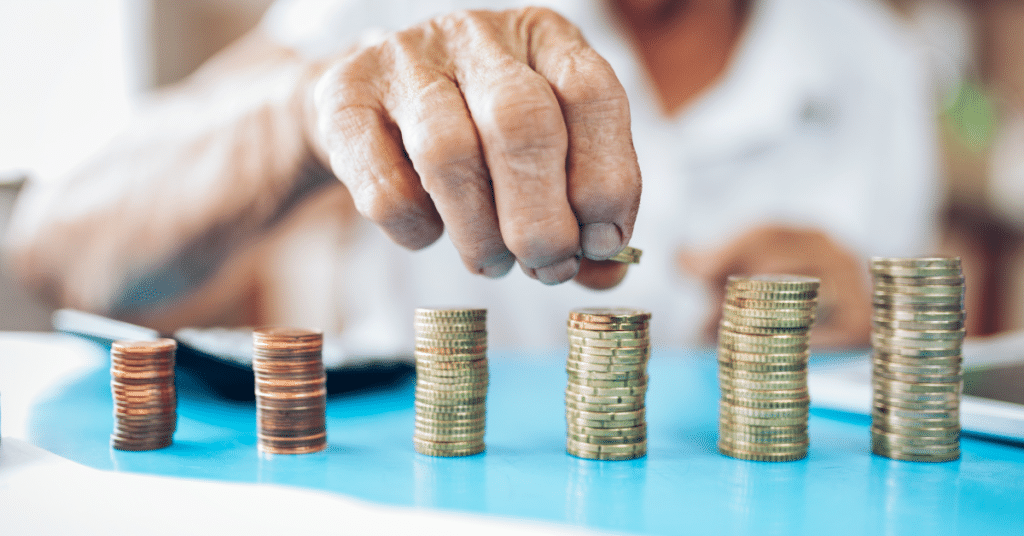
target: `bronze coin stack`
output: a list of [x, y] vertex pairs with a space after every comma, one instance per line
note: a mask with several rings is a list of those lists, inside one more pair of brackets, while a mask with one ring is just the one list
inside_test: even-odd
[[964, 336], [964, 279], [959, 258], [874, 258], [871, 262], [873, 285], [872, 373], [873, 393], [871, 437], [873, 453], [897, 460], [931, 462], [951, 461], [960, 458], [959, 437], [960, 433], [959, 410], [962, 379], [962, 344]]
[[645, 456], [647, 451], [647, 436], [645, 398], [648, 381], [647, 366], [650, 355], [649, 326], [651, 314], [645, 311], [626, 308], [578, 308], [570, 311], [567, 330], [570, 348], [566, 364], [568, 379], [565, 396], [567, 429], [566, 449], [569, 454], [581, 458], [600, 460], [628, 460]]
[[485, 450], [486, 396], [489, 382], [487, 352], [486, 309], [474, 309], [418, 308], [415, 312], [415, 354], [417, 373], [415, 396], [416, 420], [413, 440], [415, 450], [420, 454], [442, 457], [472, 456]]
[[808, 428], [809, 396], [807, 384], [808, 336], [815, 317], [819, 280], [811, 277], [783, 275], [729, 276], [719, 333], [718, 363], [721, 393], [718, 448], [721, 453], [734, 458], [757, 461], [792, 461], [806, 457], [809, 444]]
[[176, 426], [175, 353], [177, 345], [173, 339], [161, 339], [154, 341], [115, 341], [111, 347], [111, 388], [114, 401], [114, 430], [111, 436], [111, 446], [117, 450], [140, 451], [160, 449], [171, 445]]
[[323, 335], [319, 331], [295, 328], [263, 328], [253, 331], [253, 366], [255, 385], [258, 446], [260, 451], [273, 454], [300, 454], [320, 451], [327, 447], [326, 428], [326, 377], [322, 356]]

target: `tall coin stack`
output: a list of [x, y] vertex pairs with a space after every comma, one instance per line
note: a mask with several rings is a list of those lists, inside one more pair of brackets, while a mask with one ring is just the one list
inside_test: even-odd
[[413, 440], [415, 450], [420, 454], [443, 457], [467, 456], [484, 452], [485, 445], [486, 396], [489, 382], [487, 352], [486, 309], [456, 309], [420, 308], [415, 311], [414, 323], [416, 342], [415, 352], [417, 376], [415, 396], [416, 420]]
[[962, 344], [964, 336], [964, 279], [959, 258], [934, 258], [900, 259], [874, 258], [871, 262], [873, 281], [873, 327], [872, 331], [873, 361], [872, 451], [878, 455], [905, 461], [941, 462], [959, 459], [959, 410], [962, 375]]
[[737, 459], [760, 461], [791, 461], [806, 458], [809, 442], [807, 428], [809, 401], [807, 382], [807, 363], [809, 356], [809, 331], [814, 321], [819, 282], [817, 278], [786, 275], [729, 276], [719, 333], [718, 363], [721, 393], [718, 449], [723, 454]]
[[648, 381], [647, 366], [650, 354], [649, 325], [651, 314], [645, 311], [623, 308], [580, 308], [570, 311], [567, 330], [570, 346], [566, 364], [568, 379], [565, 396], [567, 429], [566, 448], [568, 453], [576, 457], [599, 460], [628, 460], [645, 456], [647, 449], [647, 431], [645, 413], [645, 398]]
[[111, 446], [117, 450], [140, 451], [160, 449], [171, 445], [176, 426], [175, 356], [176, 342], [171, 339], [161, 339], [154, 341], [117, 341], [111, 345], [111, 388], [114, 400], [114, 430], [111, 436]]
[[326, 377], [322, 356], [323, 335], [319, 331], [295, 328], [263, 328], [253, 331], [253, 367], [255, 383], [258, 447], [262, 452], [274, 454], [300, 454], [320, 451], [327, 447], [326, 430]]

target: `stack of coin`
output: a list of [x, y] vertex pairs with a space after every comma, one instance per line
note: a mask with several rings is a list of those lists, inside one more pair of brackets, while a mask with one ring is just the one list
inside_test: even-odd
[[111, 386], [114, 402], [114, 430], [111, 436], [111, 446], [119, 450], [136, 451], [155, 450], [171, 445], [176, 426], [176, 410], [177, 404], [174, 373], [176, 342], [171, 339], [161, 339], [154, 341], [117, 341], [111, 345]]
[[565, 397], [567, 428], [566, 450], [575, 457], [600, 460], [629, 460], [647, 455], [647, 431], [645, 413], [645, 397], [647, 385], [647, 364], [650, 354], [649, 330], [650, 312], [626, 308], [578, 308], [570, 312], [567, 331], [570, 345], [566, 366], [568, 377]]
[[739, 459], [759, 461], [790, 461], [805, 458], [809, 444], [807, 429], [809, 395], [807, 386], [808, 334], [815, 317], [819, 279], [810, 277], [783, 275], [729, 276], [719, 333], [719, 377], [721, 392], [718, 448], [722, 454]]
[[413, 440], [415, 449], [418, 453], [431, 456], [452, 457], [473, 455], [485, 451], [484, 440], [488, 381], [486, 309], [419, 308], [415, 312], [414, 324], [416, 340], [415, 358], [417, 371], [416, 400], [416, 422]]
[[964, 336], [964, 281], [959, 258], [929, 258], [907, 259], [874, 258], [871, 263], [874, 288], [873, 297], [873, 363], [872, 452], [897, 460], [939, 462], [959, 459], [959, 409], [961, 385], [962, 344]]
[[295, 328], [263, 328], [253, 331], [253, 366], [255, 385], [258, 446], [261, 452], [276, 454], [300, 454], [320, 451], [327, 447], [326, 430], [326, 378], [322, 355], [323, 335], [318, 331]]

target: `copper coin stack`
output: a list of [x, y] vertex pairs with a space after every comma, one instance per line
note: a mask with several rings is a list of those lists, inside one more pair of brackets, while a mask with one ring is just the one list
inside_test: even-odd
[[719, 333], [718, 363], [721, 393], [718, 448], [722, 454], [738, 459], [758, 461], [792, 461], [806, 457], [809, 444], [807, 428], [809, 401], [807, 382], [807, 363], [809, 356], [809, 331], [814, 321], [819, 282], [817, 278], [786, 275], [729, 276]]
[[416, 341], [415, 353], [417, 376], [415, 408], [416, 412], [415, 430], [413, 440], [415, 450], [420, 454], [442, 457], [457, 457], [477, 454], [485, 450], [486, 396], [489, 382], [487, 352], [486, 309], [475, 309], [418, 308], [415, 312], [414, 324]]
[[111, 347], [111, 386], [114, 402], [114, 430], [111, 436], [111, 446], [117, 450], [140, 451], [160, 449], [171, 445], [176, 426], [175, 356], [176, 342], [171, 339], [161, 339], [154, 341], [115, 341]]
[[264, 328], [253, 331], [253, 366], [255, 385], [258, 447], [260, 451], [273, 454], [297, 454], [317, 452], [326, 448], [326, 377], [322, 356], [323, 335], [319, 331], [296, 328]]
[[959, 258], [925, 258], [907, 259], [875, 258], [870, 262], [874, 286], [872, 344], [873, 357], [872, 451], [878, 455], [905, 461], [940, 462], [954, 460], [960, 458], [959, 437], [960, 433], [959, 410], [962, 379], [962, 344], [964, 336], [964, 279]]
[[565, 396], [567, 429], [566, 449], [569, 454], [581, 458], [600, 460], [628, 460], [645, 456], [647, 451], [647, 433], [645, 409], [645, 398], [648, 381], [647, 366], [650, 355], [649, 326], [651, 314], [645, 311], [626, 308], [578, 308], [570, 311], [567, 330], [570, 347], [566, 364], [568, 379]]

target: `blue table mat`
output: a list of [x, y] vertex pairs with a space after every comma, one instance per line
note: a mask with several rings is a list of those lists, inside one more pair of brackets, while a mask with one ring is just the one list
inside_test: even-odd
[[650, 384], [647, 397], [648, 456], [639, 460], [610, 462], [583, 460], [565, 454], [564, 391], [566, 380], [563, 351], [523, 352], [492, 350], [485, 454], [462, 458], [434, 458], [414, 453], [411, 439], [414, 426], [414, 379], [329, 398], [327, 409], [328, 449], [320, 453], [294, 456], [260, 454], [256, 449], [255, 404], [225, 400], [203, 385], [202, 378], [184, 370], [177, 373], [178, 426], [172, 447], [150, 452], [120, 452], [108, 447], [113, 423], [109, 368], [101, 367], [69, 382], [35, 405], [30, 422], [30, 441], [65, 458], [99, 469], [238, 482], [271, 483], [336, 492], [375, 502], [537, 519], [604, 530], [642, 534], [890, 534], [895, 535], [1024, 534], [1024, 450], [1019, 446], [964, 437], [961, 461], [935, 464], [894, 461], [869, 454], [869, 418], [813, 409], [809, 423], [811, 446], [806, 460], [783, 463], [747, 462], [721, 456], [716, 449], [718, 396], [717, 367], [712, 350], [655, 350], [649, 366]]

